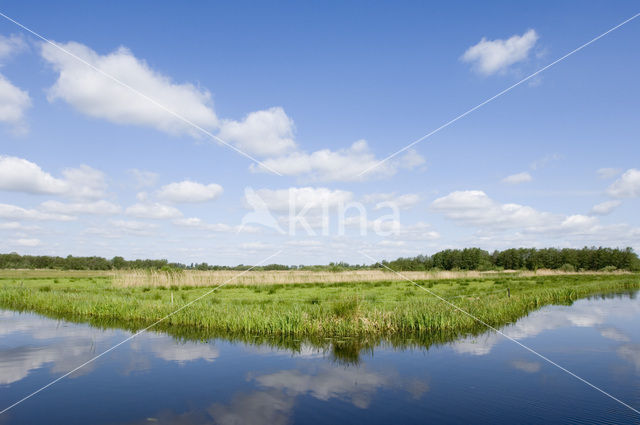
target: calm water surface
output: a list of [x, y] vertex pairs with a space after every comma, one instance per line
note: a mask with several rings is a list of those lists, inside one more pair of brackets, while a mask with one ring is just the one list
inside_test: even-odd
[[[0, 416], [0, 424], [317, 424], [507, 423], [640, 423], [640, 416], [497, 334], [489, 333], [429, 347], [399, 348], [386, 344], [344, 355], [337, 350], [316, 348], [301, 342], [296, 350], [274, 348], [274, 344], [247, 344], [224, 341], [182, 342], [164, 334], [143, 334]], [[506, 333], [634, 407], [640, 408], [640, 301], [631, 295], [580, 300], [571, 306], [548, 306], [503, 329]], [[131, 335], [123, 330], [101, 330], [90, 326], [49, 319], [37, 315], [0, 311], [0, 410]]]

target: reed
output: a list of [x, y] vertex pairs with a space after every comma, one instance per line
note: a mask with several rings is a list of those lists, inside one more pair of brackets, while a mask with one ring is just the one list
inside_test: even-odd
[[[405, 277], [414, 281], [421, 281], [476, 278], [493, 278], [506, 276], [519, 277], [550, 276], [581, 275], [603, 275], [612, 273], [594, 272], [565, 272], [558, 270], [517, 271], [491, 271], [487, 272], [477, 271], [405, 271], [401, 275], [385, 270], [372, 269], [336, 272], [328, 271], [297, 271], [293, 270], [277, 271], [253, 271], [241, 272], [231, 270], [227, 271], [141, 270], [117, 271], [113, 273], [114, 284], [119, 287], [169, 287], [174, 286], [205, 287], [221, 285], [261, 285], [284, 284], [317, 283], [325, 284], [332, 283], [367, 282], [390, 281], [406, 281]], [[615, 274], [623, 274], [628, 273], [620, 271]]]

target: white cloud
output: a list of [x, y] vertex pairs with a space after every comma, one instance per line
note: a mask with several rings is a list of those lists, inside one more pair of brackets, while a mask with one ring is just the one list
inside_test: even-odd
[[368, 194], [362, 196], [361, 201], [366, 204], [377, 203], [385, 201], [388, 201], [392, 199], [396, 196], [396, 192], [389, 192], [385, 193], [381, 192], [372, 193]]
[[103, 172], [92, 168], [86, 165], [82, 165], [77, 168], [71, 168], [65, 169], [62, 173], [68, 186], [66, 193], [67, 196], [75, 198], [87, 198], [94, 199], [104, 197], [107, 187], [106, 178]]
[[155, 185], [158, 178], [158, 174], [153, 172], [143, 170], [135, 169], [131, 169], [127, 172], [132, 175], [136, 182], [136, 188], [150, 187]]
[[610, 168], [606, 167], [608, 168], [601, 168], [597, 170], [597, 173], [600, 178], [605, 179], [610, 179], [620, 174], [622, 170], [617, 168]]
[[104, 196], [107, 186], [104, 173], [85, 165], [75, 168], [69, 168], [62, 171], [63, 179], [57, 178], [44, 171], [36, 164], [25, 159], [8, 156], [0, 156], [0, 190], [15, 191], [36, 194], [43, 194], [62, 195], [74, 198], [99, 198]]
[[33, 247], [38, 246], [42, 243], [39, 239], [35, 238], [20, 238], [10, 241], [15, 245], [16, 245], [24, 247]]
[[378, 210], [389, 207], [390, 204], [399, 209], [409, 209], [421, 201], [420, 195], [413, 193], [398, 195], [394, 192], [389, 193], [375, 193], [367, 194], [362, 197], [362, 202], [366, 204], [375, 203], [374, 210]]
[[12, 84], [10, 81], [0, 74], [0, 122], [4, 122], [13, 126], [14, 132], [20, 134], [26, 132], [26, 127], [24, 123], [25, 116], [25, 112], [31, 105], [31, 100], [28, 92], [21, 89]]
[[0, 156], [0, 189], [3, 190], [42, 194], [63, 194], [67, 189], [67, 183], [60, 179], [55, 178], [48, 173], [44, 172], [38, 165], [25, 159], [7, 156]]
[[121, 213], [121, 207], [118, 205], [105, 200], [98, 200], [100, 201], [90, 202], [64, 203], [56, 201], [45, 201], [40, 205], [40, 209], [50, 212], [66, 214], [83, 214], [106, 215], [111, 215]]
[[598, 222], [598, 218], [589, 216], [578, 214], [568, 216], [561, 221], [560, 226], [562, 230], [569, 231], [582, 232], [586, 230], [591, 230]]
[[269, 249], [273, 249], [274, 247], [273, 245], [258, 241], [253, 241], [255, 242], [248, 242], [240, 244], [240, 249], [244, 250], [255, 251], [259, 251]]
[[628, 169], [622, 176], [609, 186], [607, 192], [610, 196], [618, 198], [629, 198], [640, 197], [640, 170], [636, 169]]
[[[392, 159], [381, 163], [370, 150], [366, 140], [359, 140], [348, 148], [334, 151], [327, 149], [316, 151], [310, 154], [303, 152], [294, 152], [288, 155], [274, 158], [269, 158], [263, 161], [266, 166], [284, 175], [291, 176], [307, 175], [311, 181], [356, 181], [379, 177], [387, 177], [395, 174], [399, 168], [411, 169], [425, 163], [424, 159], [415, 150], [410, 150], [398, 159]], [[253, 171], [266, 172], [265, 168], [253, 163], [250, 168]], [[372, 169], [361, 176], [360, 173]]]
[[9, 36], [0, 35], [0, 62], [27, 48], [27, 45], [22, 36], [13, 34]]
[[464, 224], [479, 226], [506, 227], [537, 226], [545, 226], [552, 215], [547, 213], [541, 213], [530, 207], [516, 204], [499, 204], [488, 197], [483, 191], [470, 190], [468, 191], [456, 191], [435, 200], [431, 205], [432, 210], [443, 213], [446, 217]]
[[[0, 74], [0, 122], [4, 122], [11, 125], [14, 132], [19, 134], [26, 132], [26, 126], [24, 122], [25, 111], [31, 106], [31, 100], [28, 92], [21, 89], [12, 84], [7, 78]], [[0, 66], [3, 65], [4, 60], [25, 49], [27, 46], [23, 38], [17, 35], [5, 36], [0, 35]]]
[[71, 221], [76, 219], [76, 217], [64, 214], [47, 213], [33, 209], [27, 209], [13, 205], [7, 204], [0, 204], [0, 218], [11, 220], [41, 220], [64, 221]]
[[187, 218], [182, 218], [173, 220], [173, 223], [178, 226], [214, 232], [239, 232], [254, 233], [258, 231], [257, 227], [249, 226], [233, 226], [223, 223], [207, 223], [201, 219], [196, 217], [191, 217]]
[[404, 168], [410, 170], [422, 165], [426, 164], [426, 161], [416, 150], [412, 149], [408, 149], [403, 156], [401, 156], [397, 162], [393, 165], [397, 167]]
[[157, 197], [165, 201], [176, 203], [193, 203], [210, 201], [216, 199], [222, 194], [223, 190], [222, 186], [213, 183], [207, 185], [187, 180], [184, 181], [173, 183], [163, 186], [157, 193]]
[[177, 208], [159, 203], [137, 203], [127, 208], [125, 212], [127, 215], [139, 218], [162, 219], [169, 219], [182, 217], [182, 213]]
[[151, 232], [157, 228], [156, 224], [137, 221], [129, 220], [109, 220], [110, 227], [109, 231], [113, 233], [113, 229], [126, 233], [138, 236], [148, 236], [154, 234]]
[[228, 142], [234, 143], [238, 148], [249, 153], [263, 156], [282, 155], [295, 148], [294, 133], [295, 127], [292, 119], [288, 117], [283, 109], [279, 107], [273, 107], [269, 109], [249, 113], [242, 121], [225, 120], [221, 125], [219, 137]]
[[254, 191], [266, 205], [269, 210], [281, 212], [290, 212], [290, 207], [295, 211], [300, 211], [306, 208], [310, 209], [333, 208], [348, 203], [354, 197], [351, 192], [340, 190], [332, 190], [327, 188], [301, 187], [290, 187], [292, 188], [275, 190], [269, 189], [261, 189]]
[[[41, 49], [42, 56], [59, 74], [56, 82], [48, 91], [48, 100], [62, 99], [84, 114], [119, 124], [130, 124], [151, 127], [170, 134], [199, 134], [195, 128], [146, 98], [125, 87], [50, 44], [42, 42]], [[58, 45], [98, 69], [151, 98], [159, 104], [174, 111], [196, 125], [206, 129], [211, 129], [217, 127], [217, 118], [211, 106], [211, 94], [189, 83], [176, 84], [170, 78], [155, 71], [144, 61], [135, 57], [128, 49], [122, 47], [111, 53], [102, 56], [85, 45], [75, 42]]]
[[[578, 214], [566, 215], [539, 211], [531, 207], [515, 204], [501, 204], [491, 199], [483, 191], [457, 191], [436, 200], [431, 204], [432, 211], [442, 213], [446, 217], [460, 224], [479, 228], [475, 242], [486, 244], [492, 241], [502, 241], [500, 247], [504, 248], [504, 241], [532, 244], [536, 245], [537, 239], [531, 239], [531, 235], [553, 239], [560, 239], [564, 245], [572, 243], [576, 245], [593, 244], [594, 239], [603, 245], [636, 246], [640, 241], [640, 229], [624, 223], [602, 225], [596, 217]], [[527, 234], [530, 239], [524, 239]]]
[[461, 58], [462, 61], [471, 63], [478, 72], [484, 75], [489, 75], [506, 70], [509, 66], [527, 59], [531, 50], [535, 45], [539, 37], [535, 30], [531, 29], [520, 36], [516, 34], [505, 40], [501, 39], [489, 40], [483, 37], [479, 43], [471, 47], [465, 52]]
[[23, 225], [19, 222], [13, 221], [11, 222], [6, 222], [0, 223], [0, 230], [14, 230], [21, 229]]
[[516, 174], [510, 175], [501, 180], [503, 183], [512, 184], [518, 184], [522, 183], [529, 182], [533, 179], [530, 173], [526, 172], [522, 172]]
[[616, 208], [621, 205], [621, 201], [617, 200], [610, 200], [594, 205], [591, 210], [591, 214], [602, 215], [606, 215], [612, 212]]
[[422, 222], [418, 222], [411, 225], [404, 225], [400, 226], [393, 232], [392, 236], [397, 239], [404, 241], [418, 241], [439, 239], [440, 235], [437, 231], [433, 230], [432, 226], [427, 223]]

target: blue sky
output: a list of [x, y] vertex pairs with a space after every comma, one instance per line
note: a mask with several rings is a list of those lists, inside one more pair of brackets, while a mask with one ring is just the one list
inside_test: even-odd
[[[283, 249], [272, 261], [290, 264], [336, 261], [370, 262], [359, 250], [379, 259], [415, 255], [452, 247], [479, 246], [488, 250], [517, 246], [630, 246], [640, 250], [640, 224], [637, 217], [640, 193], [639, 100], [637, 41], [640, 35], [640, 19], [631, 22], [361, 177], [359, 173], [420, 137], [637, 13], [634, 2], [585, 3], [550, 2], [527, 5], [512, 2], [427, 4], [423, 2], [369, 2], [248, 4], [151, 2], [111, 5], [64, 2], [37, 6], [8, 1], [0, 11], [60, 46], [64, 52], [0, 17], [0, 232], [4, 252], [165, 258], [178, 261], [226, 264], [253, 263]], [[278, 176], [166, 112], [167, 108], [284, 175]], [[258, 197], [284, 234], [252, 214], [251, 194]], [[290, 226], [289, 207], [293, 201], [311, 227]], [[354, 217], [356, 204], [364, 209], [367, 219]], [[138, 93], [118, 85], [103, 74], [122, 81]], [[330, 223], [327, 231], [321, 232], [322, 217]], [[343, 224], [341, 208], [351, 204]]]

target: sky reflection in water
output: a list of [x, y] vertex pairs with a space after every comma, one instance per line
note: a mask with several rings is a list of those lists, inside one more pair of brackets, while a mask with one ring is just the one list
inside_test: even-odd
[[[376, 423], [536, 423], [591, 422], [638, 423], [639, 416], [495, 333], [489, 333], [427, 348], [398, 349], [385, 345], [360, 353], [356, 361], [339, 361], [325, 350], [303, 343], [298, 353], [262, 345], [251, 345], [218, 340], [203, 342], [182, 342], [161, 334], [150, 333], [141, 335], [1, 416], [0, 423], [128, 424], [173, 423], [198, 424], [268, 424], [360, 422]], [[640, 301], [626, 295], [578, 301], [571, 306], [548, 306], [502, 329], [508, 334], [635, 407], [640, 406]], [[53, 320], [35, 315], [0, 311], [0, 399], [3, 408], [129, 336], [122, 330], [102, 330], [86, 325]]]

